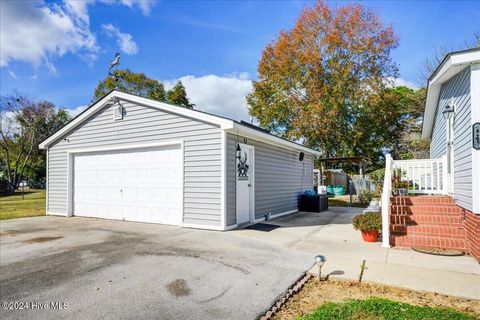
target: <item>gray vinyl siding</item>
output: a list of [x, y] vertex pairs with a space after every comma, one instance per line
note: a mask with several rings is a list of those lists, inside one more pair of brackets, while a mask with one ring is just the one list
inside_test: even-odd
[[[247, 139], [247, 144], [255, 147], [254, 156], [255, 219], [263, 218], [269, 212], [273, 215], [293, 210], [298, 210], [298, 196], [306, 190], [313, 188], [313, 155], [306, 154], [303, 162], [299, 161], [299, 152], [277, 147], [272, 145], [251, 139]], [[237, 136], [228, 133], [227, 138], [227, 182], [227, 197], [226, 201], [227, 213], [227, 224], [230, 225], [236, 223], [236, 179], [235, 152]], [[243, 143], [243, 138], [239, 137], [239, 141]]]
[[472, 167], [471, 113], [470, 90], [470, 68], [467, 67], [442, 85], [430, 143], [430, 154], [431, 158], [439, 158], [446, 154], [446, 120], [443, 119], [442, 112], [447, 104], [450, 104], [452, 97], [456, 105], [454, 124], [454, 197], [458, 205], [468, 210], [472, 210]]
[[[47, 210], [52, 213], [66, 213], [67, 199], [67, 150], [134, 145], [136, 144], [175, 141], [184, 140], [184, 223], [198, 224], [212, 226], [220, 226], [221, 222], [221, 130], [218, 126], [144, 106], [129, 103], [125, 103], [126, 115], [123, 120], [113, 120], [113, 111], [111, 107], [106, 107], [98, 112], [78, 127], [49, 147], [48, 190]], [[70, 142], [64, 141], [63, 138], [68, 138]]]

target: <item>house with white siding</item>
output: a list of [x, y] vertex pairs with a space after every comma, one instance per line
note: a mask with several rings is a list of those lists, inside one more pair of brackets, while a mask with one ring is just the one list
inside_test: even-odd
[[180, 107], [113, 90], [84, 111], [56, 133], [40, 144], [40, 148], [47, 150], [47, 215], [80, 216], [168, 224], [178, 226], [219, 230], [228, 230], [246, 224], [298, 211], [298, 196], [308, 189], [313, 188], [313, 162], [319, 152], [273, 135], [253, 125], [190, 109]]
[[[384, 246], [433, 247], [465, 251], [480, 259], [480, 48], [448, 53], [429, 79], [423, 124], [422, 137], [430, 139], [430, 159], [394, 160], [387, 155], [386, 172], [382, 199]], [[408, 197], [391, 197], [391, 175], [400, 173], [403, 180], [408, 182]]]

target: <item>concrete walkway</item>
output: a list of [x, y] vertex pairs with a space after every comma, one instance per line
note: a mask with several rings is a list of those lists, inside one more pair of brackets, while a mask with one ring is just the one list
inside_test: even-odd
[[480, 299], [480, 264], [473, 258], [468, 256], [452, 257], [437, 256], [424, 254], [409, 250], [381, 248], [380, 243], [367, 243], [362, 241], [360, 233], [352, 228], [351, 222], [353, 217], [362, 211], [357, 208], [332, 207], [329, 211], [320, 213], [302, 213], [275, 219], [269, 223], [283, 226], [270, 232], [264, 232], [245, 229], [233, 231], [238, 236], [260, 239], [286, 248], [309, 253], [313, 258], [317, 253], [327, 256], [327, 262], [323, 269], [323, 274], [328, 274], [332, 277], [355, 280], [359, 278], [361, 262], [366, 259], [366, 269], [363, 277], [364, 281], [377, 282], [422, 291], [429, 291], [456, 296], [476, 299]]

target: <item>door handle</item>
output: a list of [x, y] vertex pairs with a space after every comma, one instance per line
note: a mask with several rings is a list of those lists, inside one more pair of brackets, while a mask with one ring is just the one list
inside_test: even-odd
[[251, 184], [249, 182], [248, 187], [251, 187]]

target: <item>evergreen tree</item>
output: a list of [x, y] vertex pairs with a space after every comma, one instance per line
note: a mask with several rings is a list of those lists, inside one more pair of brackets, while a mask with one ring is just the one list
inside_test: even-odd
[[192, 104], [191, 104], [187, 96], [186, 90], [181, 81], [178, 81], [174, 87], [170, 90], [167, 93], [167, 99], [170, 103], [183, 107], [191, 109], [196, 105]]

